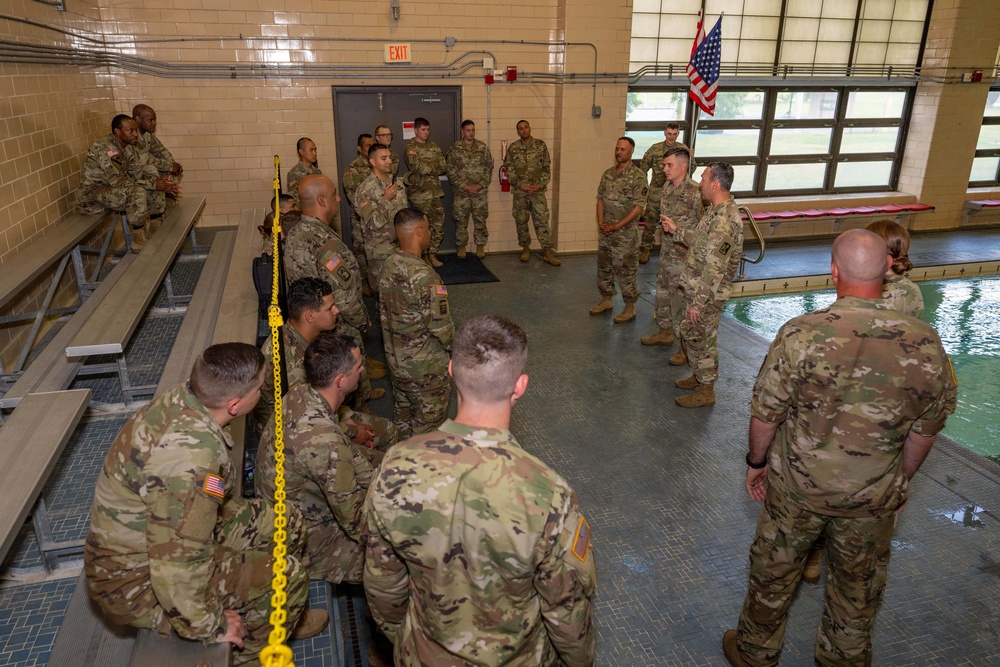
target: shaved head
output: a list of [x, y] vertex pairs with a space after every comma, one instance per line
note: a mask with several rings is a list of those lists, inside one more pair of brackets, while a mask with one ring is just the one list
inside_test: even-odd
[[880, 286], [887, 269], [887, 250], [885, 242], [878, 234], [862, 229], [853, 229], [840, 234], [833, 243], [832, 252], [832, 263], [839, 272], [841, 280], [858, 285], [874, 284]]
[[146, 114], [153, 113], [154, 111], [151, 107], [145, 104], [138, 104], [133, 108], [132, 113], [133, 117], [137, 117]]
[[317, 198], [321, 196], [331, 196], [335, 189], [333, 184], [329, 177], [321, 174], [313, 174], [302, 179], [299, 186], [299, 199], [303, 212], [308, 212], [316, 202]]

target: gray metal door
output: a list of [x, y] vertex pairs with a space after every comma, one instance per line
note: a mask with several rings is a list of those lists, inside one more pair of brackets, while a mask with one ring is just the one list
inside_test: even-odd
[[[403, 157], [404, 148], [410, 139], [403, 139], [403, 122], [411, 122], [418, 117], [426, 118], [431, 124], [430, 140], [438, 144], [445, 153], [459, 137], [461, 91], [460, 87], [333, 87], [333, 105], [337, 147], [337, 183], [347, 167], [357, 157], [357, 137], [363, 133], [374, 134], [375, 126], [384, 124], [392, 128], [393, 136], [391, 147], [400, 158], [400, 177], [407, 171]], [[443, 205], [445, 211], [444, 236], [441, 251], [455, 251], [454, 223], [452, 217], [452, 190], [446, 178], [442, 182], [444, 192]], [[346, 196], [341, 203], [341, 219], [343, 223], [345, 243], [351, 244], [351, 216]]]

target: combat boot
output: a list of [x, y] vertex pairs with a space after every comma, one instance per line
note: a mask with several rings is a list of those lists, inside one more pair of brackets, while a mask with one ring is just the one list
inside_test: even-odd
[[476, 249], [476, 257], [482, 260], [485, 256], [485, 246], [482, 244], [477, 244]]
[[131, 252], [137, 254], [145, 247], [148, 241], [145, 227], [144, 225], [138, 227], [132, 226], [132, 235]]
[[674, 339], [673, 332], [669, 329], [661, 329], [655, 334], [647, 336], [641, 338], [641, 345], [671, 345]]
[[542, 257], [543, 261], [553, 266], [560, 266], [561, 264], [560, 260], [556, 256], [552, 248], [550, 247], [544, 249], [543, 255]]
[[808, 583], [818, 583], [821, 574], [822, 558], [824, 552], [823, 548], [812, 548], [808, 555], [802, 573], [802, 580]]
[[460, 247], [457, 252], [457, 257], [460, 259], [465, 259], [467, 254], [467, 250], [466, 247]]
[[326, 610], [312, 609], [307, 609], [303, 614], [298, 623], [294, 631], [290, 634], [290, 639], [295, 640], [300, 640], [314, 637], [322, 632], [327, 626], [329, 622], [329, 616]]
[[649, 261], [650, 253], [649, 248], [642, 248], [640, 253], [639, 262], [641, 264], [645, 264]]
[[688, 359], [685, 351], [683, 347], [682, 347], [668, 359], [668, 363], [673, 366], [680, 366], [688, 364]]
[[368, 356], [365, 356], [364, 363], [365, 368], [370, 372], [372, 370], [386, 370], [386, 364], [376, 359], [372, 358]]
[[151, 215], [149, 220], [146, 225], [147, 235], [147, 240], [158, 231], [162, 223], [163, 219], [162, 213], [161, 215]]
[[699, 383], [695, 375], [688, 376], [690, 377], [675, 380], [675, 386], [682, 389], [689, 390], [694, 389], [698, 387]]
[[631, 303], [627, 303], [622, 311], [614, 318], [614, 322], [617, 324], [625, 323], [634, 320], [636, 317], [635, 306]]
[[737, 630], [729, 629], [724, 633], [723, 642], [723, 649], [724, 655], [732, 667], [749, 667], [748, 663], [744, 661], [737, 648]]
[[613, 309], [613, 305], [610, 297], [604, 296], [598, 304], [594, 307], [590, 309], [590, 315], [598, 315]]
[[520, 256], [520, 262], [530, 262], [530, 246], [524, 245], [526, 246], [522, 246], [522, 252]]
[[674, 402], [681, 407], [688, 408], [708, 407], [715, 404], [714, 384], [699, 384], [694, 392], [676, 398]]
[[368, 399], [372, 401], [380, 399], [384, 397], [386, 392], [384, 388], [373, 388]]
[[367, 280], [362, 280], [362, 286], [361, 290], [364, 297], [371, 297], [374, 295], [372, 290]]
[[366, 372], [368, 376], [369, 380], [378, 380], [383, 378], [386, 376], [387, 372], [385, 368], [368, 368], [366, 365]]

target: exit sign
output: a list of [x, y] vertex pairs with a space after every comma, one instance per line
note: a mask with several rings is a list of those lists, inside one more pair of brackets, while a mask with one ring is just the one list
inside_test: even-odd
[[408, 43], [402, 43], [398, 44], [385, 44], [385, 63], [407, 63], [411, 62], [411, 45]]

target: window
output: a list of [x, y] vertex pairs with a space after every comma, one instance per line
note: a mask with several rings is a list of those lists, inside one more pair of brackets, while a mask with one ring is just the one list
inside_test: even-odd
[[1000, 185], [1000, 88], [994, 88], [989, 91], [970, 176], [970, 187], [987, 187]]
[[[740, 196], [767, 196], [797, 194], [826, 194], [894, 190], [900, 168], [906, 112], [912, 92], [910, 88], [804, 87], [746, 87], [718, 91], [715, 117], [701, 115], [692, 145], [698, 165], [721, 160], [732, 164], [736, 173], [733, 192]], [[681, 141], [689, 145], [694, 107], [683, 89], [667, 90], [634, 89], [629, 93], [625, 131], [636, 140], [636, 161], [651, 144], [662, 141], [665, 122], [676, 121], [681, 128]], [[997, 142], [992, 174], [995, 179], [1000, 155], [1000, 104], [998, 100], [994, 138]]]

